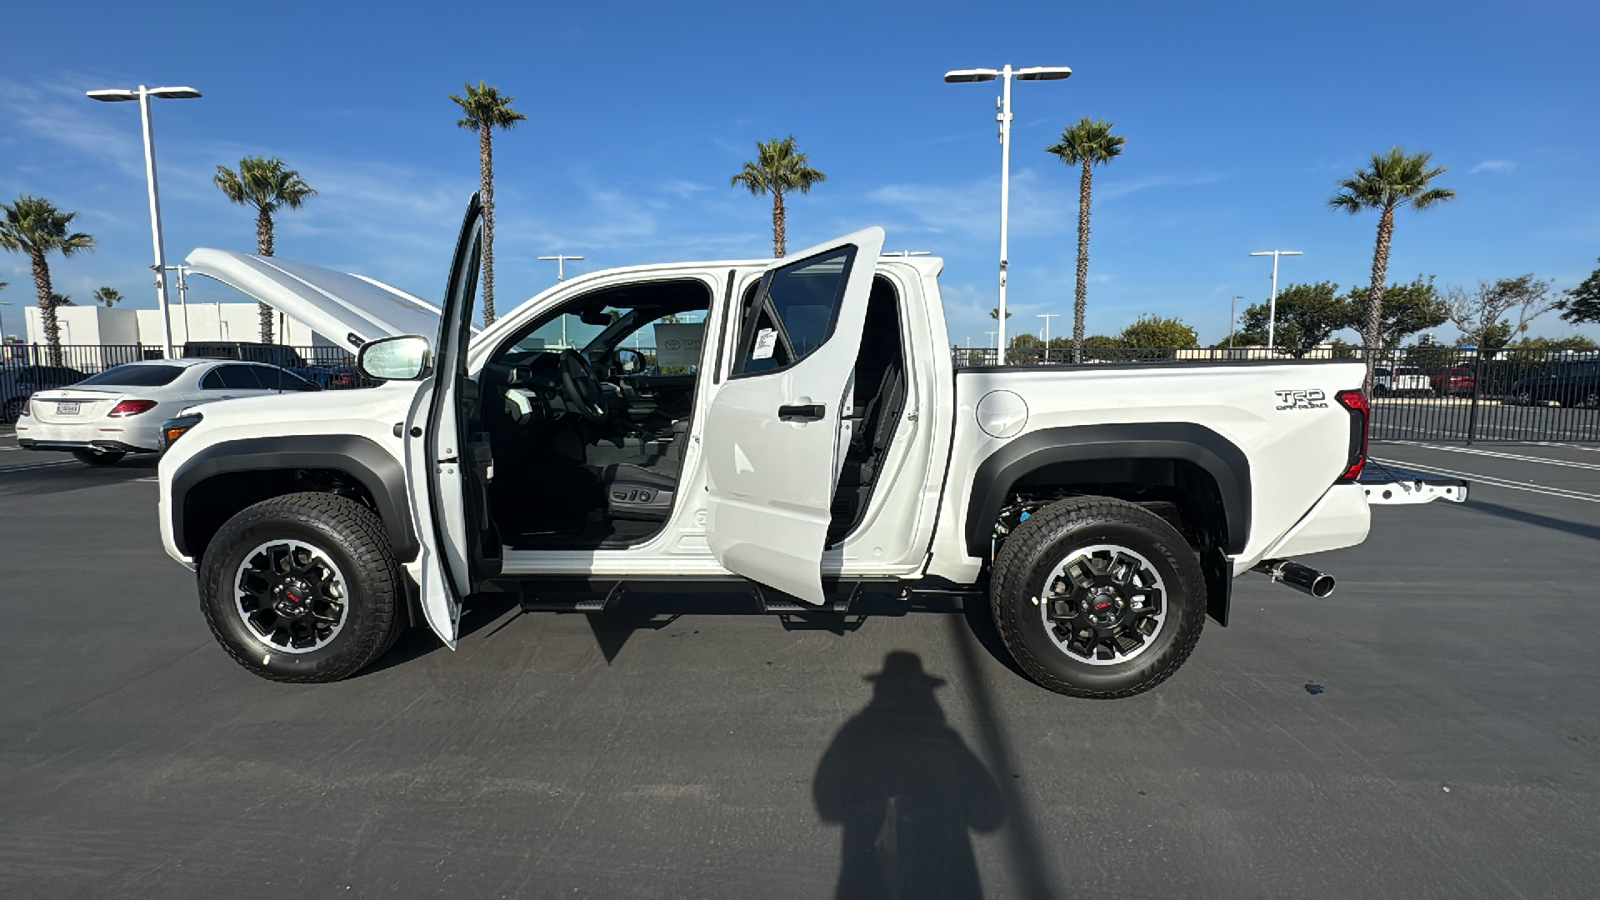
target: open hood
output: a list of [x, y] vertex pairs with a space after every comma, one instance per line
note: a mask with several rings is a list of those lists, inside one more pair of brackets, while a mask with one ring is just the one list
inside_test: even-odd
[[439, 329], [439, 308], [401, 290], [364, 277], [272, 257], [200, 247], [186, 256], [188, 274], [209, 277], [228, 285], [300, 321], [324, 337], [355, 352], [363, 343], [385, 336], [413, 334], [434, 338]]

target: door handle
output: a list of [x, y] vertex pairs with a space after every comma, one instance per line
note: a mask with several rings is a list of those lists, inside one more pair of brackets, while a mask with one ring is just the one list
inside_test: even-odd
[[801, 422], [821, 420], [825, 415], [827, 407], [823, 404], [802, 404], [798, 405], [784, 405], [779, 407], [778, 414], [781, 421]]

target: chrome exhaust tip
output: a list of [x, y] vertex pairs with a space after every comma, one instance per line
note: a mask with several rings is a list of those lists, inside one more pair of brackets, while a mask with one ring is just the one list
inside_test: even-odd
[[1318, 599], [1330, 596], [1334, 591], [1336, 584], [1334, 577], [1290, 560], [1265, 560], [1251, 568], [1252, 570], [1266, 575], [1274, 582], [1279, 582]]

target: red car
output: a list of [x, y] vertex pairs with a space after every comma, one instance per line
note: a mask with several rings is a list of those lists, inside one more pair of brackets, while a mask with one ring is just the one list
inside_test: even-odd
[[1431, 374], [1432, 387], [1439, 396], [1465, 395], [1471, 395], [1474, 385], [1474, 376], [1471, 369], [1464, 367], [1457, 366], [1445, 368]]

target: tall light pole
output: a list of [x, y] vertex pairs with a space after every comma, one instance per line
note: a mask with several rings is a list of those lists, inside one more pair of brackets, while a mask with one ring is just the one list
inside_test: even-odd
[[944, 82], [951, 83], [986, 82], [1000, 78], [1003, 84], [1001, 97], [997, 99], [999, 132], [1002, 156], [998, 301], [997, 312], [998, 360], [1003, 366], [1006, 357], [1005, 338], [1006, 298], [1008, 258], [1009, 174], [1009, 139], [1011, 118], [1010, 100], [1012, 80], [1061, 80], [1070, 77], [1072, 70], [1067, 67], [1031, 67], [1016, 69], [1007, 64], [1000, 69], [970, 69], [949, 71], [944, 76]]
[[1250, 256], [1273, 256], [1273, 266], [1271, 278], [1271, 295], [1269, 303], [1269, 317], [1268, 321], [1269, 331], [1267, 348], [1271, 353], [1274, 349], [1275, 331], [1275, 316], [1277, 285], [1277, 279], [1279, 256], [1299, 256], [1303, 254], [1299, 251], [1273, 250], [1269, 251], [1252, 252]]
[[1038, 314], [1038, 317], [1045, 320], [1043, 339], [1043, 345], [1044, 349], [1043, 356], [1044, 361], [1048, 361], [1049, 342], [1050, 320], [1055, 317], [1059, 317], [1061, 314]]
[[1236, 303], [1238, 299], [1242, 299], [1240, 295], [1234, 295], [1230, 300], [1230, 329], [1228, 341], [1229, 350], [1233, 349], [1236, 318]]
[[10, 302], [0, 301], [0, 345], [5, 344], [5, 336], [3, 322], [3, 307], [8, 307], [14, 305]]
[[584, 260], [584, 256], [572, 255], [559, 255], [541, 256], [537, 258], [542, 261], [556, 261], [558, 264], [558, 282], [564, 281], [564, 262], [570, 260]]
[[151, 89], [141, 84], [136, 90], [112, 89], [89, 91], [86, 95], [96, 100], [107, 102], [138, 100], [140, 105], [147, 186], [149, 199], [154, 257], [153, 269], [156, 274], [157, 300], [163, 323], [163, 345], [166, 358], [173, 358], [170, 321], [168, 317], [168, 296], [165, 273], [166, 269], [160, 218], [150, 105], [150, 98], [186, 99], [202, 97], [199, 91], [189, 87], [160, 87]]

